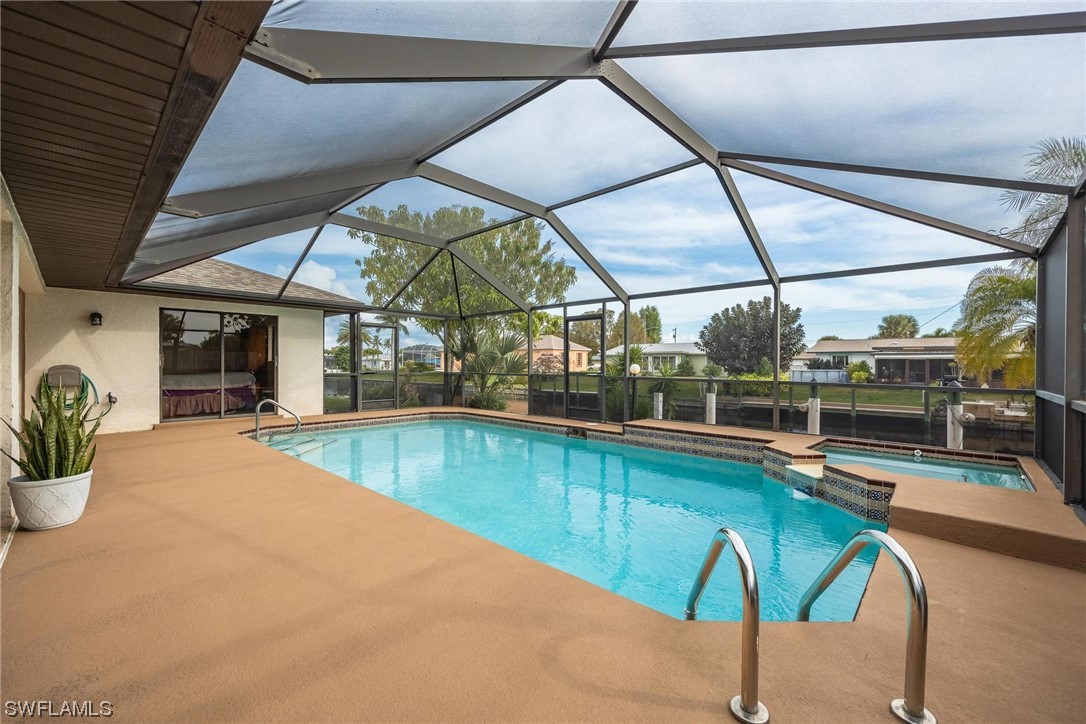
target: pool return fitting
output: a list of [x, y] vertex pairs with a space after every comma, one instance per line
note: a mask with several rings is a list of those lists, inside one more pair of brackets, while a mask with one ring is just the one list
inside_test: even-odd
[[891, 712], [900, 720], [909, 724], [936, 724], [936, 718], [925, 707], [926, 656], [928, 621], [928, 605], [925, 585], [918, 569], [906, 550], [894, 538], [878, 530], [863, 530], [852, 537], [826, 567], [802, 597], [797, 617], [797, 621], [809, 621], [811, 607], [866, 546], [875, 545], [888, 553], [898, 567], [905, 584], [910, 604], [907, 625], [907, 636], [904, 698], [891, 700], [890, 705]]
[[751, 724], [766, 724], [770, 719], [768, 710], [758, 699], [758, 659], [760, 607], [756, 573], [752, 558], [742, 538], [736, 531], [726, 527], [719, 530], [714, 536], [688, 597], [685, 613], [686, 620], [695, 620], [700, 599], [724, 547], [730, 542], [737, 559], [744, 593], [742, 621], [741, 674], [741, 694], [730, 701], [730, 711], [737, 720]]

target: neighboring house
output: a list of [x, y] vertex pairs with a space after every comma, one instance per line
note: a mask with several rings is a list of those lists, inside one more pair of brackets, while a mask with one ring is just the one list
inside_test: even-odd
[[[548, 361], [560, 370], [562, 366], [565, 342], [564, 338], [547, 334], [533, 341], [532, 350], [532, 363], [531, 368], [533, 372], [537, 372], [548, 367]], [[574, 342], [570, 342], [570, 349], [569, 372], [583, 372], [588, 369], [590, 348]], [[527, 344], [517, 351], [527, 356]]]
[[434, 344], [415, 344], [401, 348], [400, 354], [401, 365], [409, 361], [419, 364], [426, 364], [432, 366], [435, 371], [444, 371], [444, 350], [442, 345]]
[[[706, 352], [698, 348], [694, 342], [671, 342], [667, 343], [646, 343], [632, 345], [642, 348], [642, 361], [641, 366], [645, 374], [658, 370], [662, 365], [667, 364], [673, 369], [679, 365], [683, 358], [688, 358], [693, 365], [696, 375], [701, 375], [704, 368], [708, 361]], [[607, 359], [620, 358], [624, 355], [624, 346], [617, 346], [607, 350]]]
[[874, 373], [874, 381], [882, 383], [907, 384], [928, 384], [932, 382], [942, 382], [944, 378], [957, 376], [957, 367], [954, 361], [958, 339], [952, 337], [911, 339], [903, 338], [820, 340], [807, 351], [809, 355], [831, 362], [842, 369], [849, 364], [866, 361]]
[[388, 371], [392, 369], [392, 359], [390, 355], [386, 353], [380, 353], [378, 354], [364, 354], [359, 357], [358, 362], [360, 368], [368, 371]]

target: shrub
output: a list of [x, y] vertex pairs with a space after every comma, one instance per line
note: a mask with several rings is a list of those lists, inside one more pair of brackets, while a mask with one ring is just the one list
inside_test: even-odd
[[718, 365], [711, 363], [704, 365], [702, 372], [706, 377], [721, 377], [723, 374], [723, 368]]
[[676, 375], [682, 377], [691, 377], [696, 374], [694, 366], [688, 356], [683, 356], [681, 360], [675, 369]]
[[873, 371], [868, 362], [864, 360], [851, 363], [846, 367], [846, 372], [850, 380], [855, 383], [868, 383], [874, 376]]

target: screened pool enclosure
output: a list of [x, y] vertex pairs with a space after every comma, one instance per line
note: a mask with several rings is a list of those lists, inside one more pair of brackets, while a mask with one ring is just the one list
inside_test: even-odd
[[[606, 311], [617, 313], [618, 341], [628, 340], [632, 306], [674, 296], [711, 314], [726, 292], [773, 299], [776, 369], [780, 369], [780, 308], [801, 285], [876, 275], [886, 283], [945, 267], [979, 268], [1025, 259], [1039, 261], [1038, 362], [1035, 407], [1037, 452], [1065, 483], [1069, 501], [1082, 498], [1084, 182], [1029, 176], [1025, 160], [1040, 140], [1086, 136], [1086, 5], [1082, 2], [566, 2], [274, 2], [118, 285], [193, 295], [286, 303], [325, 310], [334, 325], [345, 321], [352, 357], [324, 365], [356, 410], [360, 376], [381, 375], [390, 404], [399, 404], [400, 319], [432, 334], [418, 342], [456, 348], [475, 320], [525, 315], [528, 411], [626, 420], [637, 415], [648, 384], [630, 375], [629, 344], [609, 372], [603, 358], [593, 374], [537, 368], [538, 312], [560, 315], [566, 340], [569, 323], [598, 324], [600, 350], [615, 337]], [[464, 390], [459, 364], [420, 347], [414, 383], [434, 385], [421, 404], [461, 404]], [[1063, 213], [1055, 224], [1026, 227], [1000, 200], [1006, 190], [1049, 196]], [[781, 430], [806, 394], [774, 381], [755, 397], [767, 400], [765, 425]], [[619, 389], [617, 412], [605, 408], [611, 389]], [[387, 341], [361, 349], [362, 332]]]

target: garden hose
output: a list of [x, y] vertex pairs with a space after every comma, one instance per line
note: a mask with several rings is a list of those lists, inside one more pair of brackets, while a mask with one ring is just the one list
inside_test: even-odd
[[[81, 409], [88, 404], [90, 398], [89, 394], [92, 390], [94, 399], [93, 405], [97, 406], [101, 406], [98, 390], [92, 380], [85, 374], [81, 374], [82, 379], [80, 389], [70, 400], [65, 400], [65, 410]], [[90, 418], [89, 421], [97, 421], [109, 413], [115, 400], [111, 392], [108, 396], [108, 407], [102, 412], [94, 418]]]

